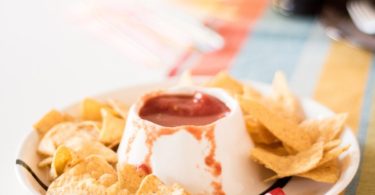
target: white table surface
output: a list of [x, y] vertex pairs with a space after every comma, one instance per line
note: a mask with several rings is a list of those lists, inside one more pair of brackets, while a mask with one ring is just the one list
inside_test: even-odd
[[164, 77], [163, 69], [140, 66], [130, 63], [120, 51], [108, 44], [92, 36], [73, 25], [67, 23], [61, 15], [62, 1], [52, 0], [39, 0], [35, 1], [25, 0], [0, 0], [0, 134], [0, 178], [1, 194], [28, 194], [27, 190], [18, 182], [14, 170], [16, 156], [18, 147], [23, 137], [32, 130], [31, 126], [36, 120], [51, 108], [61, 108], [85, 97], [90, 95], [128, 85], [159, 80]]

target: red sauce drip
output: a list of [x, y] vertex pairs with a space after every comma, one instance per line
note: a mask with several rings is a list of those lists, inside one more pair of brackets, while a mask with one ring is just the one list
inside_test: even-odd
[[163, 126], [172, 127], [186, 125], [206, 125], [211, 123], [223, 117], [230, 111], [228, 107], [222, 102], [217, 98], [210, 95], [199, 92], [195, 92], [194, 94], [166, 94], [148, 98], [142, 107], [139, 112], [139, 116], [142, 118]]
[[202, 129], [195, 127], [186, 127], [185, 129], [199, 141], [202, 139], [202, 133], [203, 133]]
[[151, 167], [146, 164], [142, 164], [138, 166], [137, 169], [138, 171], [142, 171], [143, 172], [147, 175], [152, 173], [152, 171]]
[[[206, 131], [205, 138], [209, 141], [210, 145], [211, 146], [208, 154], [205, 158], [205, 163], [210, 170], [212, 175], [218, 179], [221, 174], [222, 170], [221, 163], [215, 159], [216, 145], [215, 135], [214, 132], [214, 128], [213, 128]], [[213, 188], [214, 189], [213, 194], [218, 195], [224, 195], [225, 193], [223, 192], [221, 183], [216, 181], [214, 181], [210, 184]]]
[[216, 195], [225, 195], [225, 193], [222, 189], [222, 187], [221, 183], [217, 182], [212, 182], [211, 185], [214, 189], [214, 190], [213, 194]]
[[[136, 132], [132, 134], [127, 143], [127, 147], [125, 153], [125, 154], [128, 159], [129, 154], [131, 150], [131, 148], [136, 137], [138, 133], [138, 130]], [[136, 122], [132, 123], [136, 126], [134, 127], [138, 127], [136, 128], [139, 129], [140, 129], [139, 124], [138, 126]]]
[[215, 140], [214, 129], [211, 129], [206, 132], [205, 136], [210, 143], [211, 147], [210, 148], [209, 154], [205, 157], [205, 163], [209, 168], [210, 166], [211, 171], [214, 176], [219, 176], [221, 173], [221, 165], [215, 158], [216, 144]]

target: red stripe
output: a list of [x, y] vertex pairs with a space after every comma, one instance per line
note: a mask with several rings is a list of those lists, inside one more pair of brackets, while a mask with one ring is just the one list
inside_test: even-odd
[[239, 17], [237, 21], [226, 22], [217, 28], [217, 32], [219, 32], [223, 37], [225, 41], [225, 46], [221, 49], [217, 51], [203, 55], [193, 67], [192, 70], [192, 74], [197, 75], [213, 75], [222, 70], [228, 69], [233, 61], [234, 58], [241, 48], [248, 35], [252, 28], [254, 23], [261, 15], [267, 6], [268, 2], [267, 0], [239, 0], [238, 9], [238, 13]]

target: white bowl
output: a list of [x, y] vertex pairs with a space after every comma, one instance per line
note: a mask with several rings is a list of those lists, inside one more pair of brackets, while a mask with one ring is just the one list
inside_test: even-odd
[[[353, 178], [359, 166], [360, 154], [358, 143], [355, 136], [350, 128], [345, 128], [342, 134], [342, 145], [351, 144], [350, 149], [344, 153], [340, 155], [341, 167], [341, 175], [338, 181], [334, 184], [327, 184], [315, 182], [307, 179], [294, 177], [286, 183], [285, 187], [283, 189], [288, 195], [301, 194], [307, 195], [312, 194], [319, 194], [336, 195], [343, 191], [348, 185]], [[98, 95], [93, 97], [104, 100], [110, 98], [121, 100], [130, 105], [136, 101], [139, 97], [148, 92], [163, 88], [167, 88], [176, 85], [176, 79], [170, 79], [162, 82], [123, 88], [111, 92]], [[49, 181], [47, 179], [48, 172], [37, 167], [40, 157], [36, 152], [39, 138], [35, 131], [30, 130], [30, 133], [22, 140], [17, 158], [25, 162], [31, 168], [44, 184], [48, 185]], [[34, 194], [43, 194], [45, 191], [24, 167], [15, 164], [16, 173], [21, 183]], [[311, 99], [302, 99], [302, 105], [308, 117], [313, 118], [326, 117], [334, 114], [332, 111]], [[249, 194], [259, 194], [273, 184], [259, 181], [259, 185], [252, 186], [253, 191]], [[270, 86], [262, 83], [251, 82], [254, 86], [264, 93], [269, 93], [270, 89]], [[254, 177], [264, 178], [268, 175], [270, 175], [270, 171], [258, 165], [259, 169], [259, 175]], [[77, 103], [63, 110], [72, 114], [77, 114], [78, 107]]]

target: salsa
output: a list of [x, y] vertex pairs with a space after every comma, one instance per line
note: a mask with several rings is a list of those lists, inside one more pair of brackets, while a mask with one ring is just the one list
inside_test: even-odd
[[139, 112], [140, 117], [144, 119], [155, 123], [163, 126], [172, 127], [186, 125], [206, 125], [211, 123], [223, 117], [230, 111], [228, 107], [221, 101], [217, 98], [213, 96], [200, 92], [196, 92], [192, 94], [167, 94], [154, 97], [147, 100], [142, 107]]

